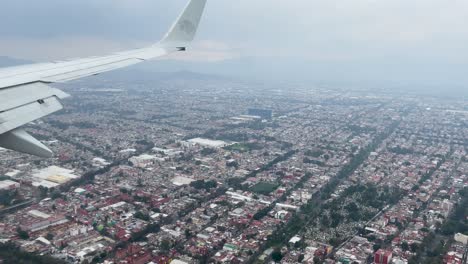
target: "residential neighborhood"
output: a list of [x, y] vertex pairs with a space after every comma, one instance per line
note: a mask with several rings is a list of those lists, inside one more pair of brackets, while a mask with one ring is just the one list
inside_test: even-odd
[[104, 263], [108, 264], [181, 263], [388, 263], [401, 264], [424, 263], [466, 263], [468, 226], [467, 218], [468, 198], [468, 110], [463, 99], [435, 99], [430, 96], [400, 95], [382, 91], [346, 91], [315, 87], [272, 87], [220, 79], [190, 76], [169, 79], [150, 79], [117, 81], [100, 77], [90, 81], [77, 81], [60, 87], [72, 96], [63, 111], [28, 125], [27, 130], [56, 153], [53, 159], [44, 159], [0, 149], [0, 244], [3, 250], [16, 250], [39, 258], [46, 255], [58, 263]]

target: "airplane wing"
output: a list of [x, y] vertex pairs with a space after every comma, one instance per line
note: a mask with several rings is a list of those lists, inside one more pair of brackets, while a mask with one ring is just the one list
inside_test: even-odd
[[59, 100], [70, 96], [61, 90], [50, 87], [49, 83], [64, 82], [81, 78], [124, 67], [175, 52], [185, 51], [186, 47], [194, 38], [207, 0], [190, 0], [185, 9], [161, 41], [149, 47], [116, 53], [108, 56], [78, 59], [58, 62], [34, 64], [0, 69], [0, 146], [9, 149], [42, 157], [53, 157], [52, 151], [21, 128], [21, 126], [55, 112], [64, 108]]

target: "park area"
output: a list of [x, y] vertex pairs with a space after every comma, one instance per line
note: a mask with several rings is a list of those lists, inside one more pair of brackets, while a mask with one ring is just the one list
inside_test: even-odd
[[267, 195], [269, 194], [278, 188], [279, 185], [274, 183], [262, 182], [260, 182], [252, 186], [251, 191], [260, 194]]

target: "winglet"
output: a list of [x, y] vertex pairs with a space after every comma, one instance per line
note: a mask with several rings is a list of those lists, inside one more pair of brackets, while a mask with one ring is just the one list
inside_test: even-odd
[[29, 154], [45, 158], [50, 158], [53, 156], [53, 152], [40, 142], [21, 128], [16, 129], [0, 135], [0, 146], [9, 149]]
[[186, 45], [193, 40], [197, 31], [207, 0], [191, 0], [186, 7], [178, 19], [172, 26], [163, 39], [160, 43], [161, 45], [170, 47], [185, 48]]

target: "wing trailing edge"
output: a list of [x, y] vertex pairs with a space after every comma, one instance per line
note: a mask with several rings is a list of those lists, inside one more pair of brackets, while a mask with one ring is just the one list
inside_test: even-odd
[[64, 107], [59, 100], [68, 97], [69, 95], [57, 89], [48, 86], [42, 83], [34, 83], [0, 90], [0, 134], [5, 133], [33, 121], [60, 110]]

